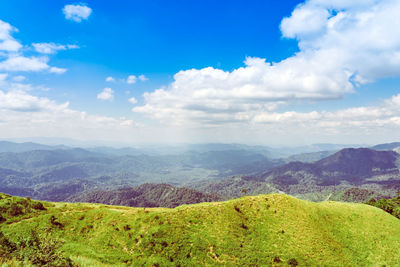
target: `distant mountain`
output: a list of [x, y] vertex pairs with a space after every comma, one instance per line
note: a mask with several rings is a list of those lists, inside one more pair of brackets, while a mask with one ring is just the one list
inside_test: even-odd
[[337, 152], [337, 150], [332, 150], [334, 151], [322, 151], [305, 153], [297, 154], [290, 156], [284, 159], [287, 163], [296, 161], [303, 162], [307, 162], [309, 163], [317, 161], [327, 157]]
[[274, 158], [278, 157], [281, 158], [285, 158], [301, 154], [308, 154], [325, 152], [332, 151], [333, 153], [346, 148], [356, 148], [365, 147], [365, 146], [358, 144], [325, 144], [321, 143], [323, 144], [314, 144], [302, 146], [287, 147], [281, 146], [283, 147], [271, 148], [269, 150], [271, 154], [272, 154]]
[[23, 152], [35, 150], [52, 150], [57, 149], [64, 148], [64, 146], [51, 146], [34, 143], [30, 142], [18, 143], [6, 141], [0, 141], [0, 152]]
[[121, 148], [105, 147], [90, 147], [92, 148], [87, 148], [85, 149], [91, 152], [100, 153], [108, 155], [121, 156], [129, 155], [134, 156], [145, 154], [146, 154], [146, 151], [145, 150], [128, 147]]
[[108, 191], [100, 190], [75, 195], [66, 199], [69, 202], [80, 202], [99, 203], [111, 205], [118, 205], [136, 207], [164, 207], [173, 208], [185, 204], [192, 204], [204, 202], [218, 201], [222, 199], [216, 195], [206, 194], [192, 189], [181, 187], [176, 187], [166, 184], [144, 184], [137, 187], [126, 188]]
[[[282, 165], [284, 161], [276, 159], [270, 159], [261, 153], [242, 149], [209, 151], [205, 152], [190, 151], [181, 154], [163, 155], [129, 155], [136, 153], [134, 149], [128, 149], [101, 148], [95, 149], [68, 148], [64, 149], [38, 150], [19, 152], [0, 152], [0, 188], [2, 192], [22, 196], [27, 196], [50, 201], [61, 201], [74, 194], [96, 189], [105, 190], [136, 186], [145, 183], [166, 183], [178, 186], [184, 186], [191, 183], [211, 179], [218, 179], [231, 175], [245, 174], [251, 175], [276, 166]], [[231, 146], [220, 146], [226, 148]]]
[[226, 198], [234, 197], [240, 195], [243, 189], [249, 194], [255, 194], [275, 192], [283, 192], [307, 199], [314, 200], [320, 200], [329, 199], [332, 193], [339, 192], [350, 188], [357, 187], [373, 191], [385, 196], [389, 196], [394, 195], [396, 191], [400, 189], [400, 174], [398, 166], [400, 155], [393, 151], [377, 151], [366, 148], [347, 148], [333, 154], [325, 158], [312, 163], [298, 162], [293, 162], [264, 171], [254, 175], [244, 175], [237, 177], [223, 179], [206, 183], [193, 185], [193, 187], [211, 193], [216, 193]]
[[400, 148], [400, 142], [394, 142], [392, 143], [388, 143], [376, 145], [372, 147], [371, 148], [371, 149], [378, 150], [393, 150], [399, 148]]
[[[386, 175], [386, 179], [399, 177], [399, 170], [396, 162], [399, 156], [396, 152], [390, 151], [376, 151], [371, 149], [363, 148], [356, 149], [348, 148], [340, 151], [328, 157], [313, 163], [309, 163], [293, 162], [267, 171], [256, 176], [256, 179], [262, 179], [275, 185], [281, 190], [286, 192], [307, 191], [315, 187], [334, 186], [340, 186], [341, 184], [360, 185], [371, 182], [374, 177]], [[383, 181], [380, 177], [376, 182]]]

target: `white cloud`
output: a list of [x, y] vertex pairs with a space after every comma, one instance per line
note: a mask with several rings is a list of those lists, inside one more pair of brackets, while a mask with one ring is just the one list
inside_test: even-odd
[[23, 81], [26, 80], [26, 77], [22, 75], [17, 75], [19, 76], [14, 76], [12, 79], [14, 80], [12, 81], [21, 82]]
[[0, 73], [0, 83], [5, 81], [8, 76], [8, 74], [6, 73]]
[[[193, 69], [178, 72], [169, 86], [144, 94], [145, 105], [134, 107], [133, 111], [144, 114], [149, 117], [166, 123], [184, 125], [209, 125], [227, 123], [258, 123], [271, 117], [271, 113], [284, 105], [289, 109], [291, 103], [298, 101], [315, 101], [339, 99], [356, 90], [359, 85], [386, 77], [400, 77], [400, 17], [397, 13], [400, 9], [400, 1], [375, 1], [309, 0], [295, 8], [290, 17], [282, 20], [281, 28], [284, 38], [297, 38], [300, 51], [290, 57], [279, 62], [270, 63], [260, 58], [246, 58], [244, 66], [230, 72], [210, 67], [202, 69]], [[284, 118], [296, 113], [288, 113], [272, 116], [271, 123], [278, 118]], [[266, 114], [262, 120], [262, 114]]]
[[[7, 23], [0, 20], [0, 49], [2, 61], [0, 61], [0, 71], [13, 72], [31, 72], [48, 71], [51, 73], [58, 73], [56, 74], [64, 73], [66, 69], [50, 66], [48, 65], [49, 59], [46, 55], [41, 57], [33, 56], [28, 57], [24, 56], [21, 50], [22, 45], [11, 36], [12, 31], [17, 31], [14, 27]], [[33, 45], [36, 51], [43, 53], [53, 53], [57, 50], [78, 48], [76, 45], [68, 45], [64, 46], [51, 43], [34, 43]]]
[[79, 23], [83, 20], [87, 20], [90, 15], [91, 15], [92, 11], [93, 10], [86, 5], [84, 4], [78, 4], [76, 5], [65, 5], [63, 9], [63, 13], [64, 13], [66, 19], [72, 20]]
[[134, 125], [134, 121], [132, 120], [125, 120], [121, 121], [120, 125], [123, 126], [130, 126]]
[[71, 44], [65, 45], [58, 44], [52, 43], [33, 43], [32, 45], [37, 52], [45, 54], [55, 54], [58, 50], [76, 49], [80, 47], [76, 45], [69, 45]]
[[128, 84], [132, 84], [136, 83], [137, 79], [138, 78], [134, 75], [129, 75], [126, 81]]
[[132, 97], [131, 98], [130, 97], [128, 101], [133, 104], [136, 104], [137, 102], [136, 98]]
[[0, 63], [0, 71], [17, 72], [23, 71], [26, 72], [33, 72], [44, 71], [46, 70], [52, 73], [60, 74], [65, 73], [66, 69], [55, 67], [51, 67], [46, 63], [50, 60], [46, 57], [33, 57], [15, 56], [11, 56]]
[[15, 52], [21, 49], [22, 45], [11, 36], [11, 32], [16, 31], [18, 30], [9, 24], [1, 20], [0, 21], [0, 51]]
[[4, 92], [0, 90], [0, 110], [4, 110], [24, 112], [36, 112], [45, 110], [49, 111], [59, 110], [64, 109], [68, 107], [69, 103], [67, 102], [63, 104], [59, 105], [52, 101], [46, 98], [41, 98], [34, 96], [30, 95], [24, 91], [18, 91]]
[[113, 82], [116, 80], [112, 77], [110, 76], [106, 78], [105, 81], [108, 82]]
[[148, 80], [148, 79], [145, 75], [141, 74], [143, 75], [139, 75], [138, 78], [140, 81], [144, 81], [143, 82]]
[[127, 141], [131, 140], [132, 134], [132, 130], [137, 131], [139, 126], [132, 120], [124, 118], [117, 118], [87, 114], [86, 112], [71, 109], [68, 102], [60, 104], [48, 98], [35, 96], [22, 91], [11, 91], [7, 92], [0, 90], [0, 138], [35, 137], [62, 137], [84, 139], [90, 135], [91, 139], [112, 140], [123, 140]]
[[50, 68], [48, 64], [47, 65], [48, 59], [47, 57], [32, 57], [16, 56], [12, 56], [10, 57], [4, 61], [0, 62], [0, 70], [5, 71], [41, 71], [46, 70]]
[[62, 74], [66, 72], [68, 70], [64, 68], [52, 67], [50, 67], [49, 72], [57, 74]]
[[97, 99], [104, 100], [108, 100], [110, 101], [114, 99], [114, 91], [110, 88], [104, 88], [104, 90], [100, 93], [97, 95]]

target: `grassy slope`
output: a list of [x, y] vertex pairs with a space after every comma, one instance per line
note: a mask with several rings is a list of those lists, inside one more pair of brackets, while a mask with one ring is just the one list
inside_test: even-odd
[[[150, 209], [121, 207], [96, 204], [67, 204], [61, 203], [47, 204], [47, 211], [42, 211], [31, 218], [8, 224], [4, 223], [0, 225], [1, 229], [9, 239], [15, 239], [34, 229], [50, 232], [58, 239], [65, 241], [62, 250], [81, 266], [99, 266], [100, 263], [113, 265], [124, 262], [139, 265], [145, 263], [149, 265], [157, 263], [161, 266], [176, 265], [180, 264], [186, 266], [223, 264], [224, 265], [287, 265], [291, 259], [296, 259], [300, 266], [309, 265], [344, 266], [396, 265], [400, 256], [400, 220], [376, 208], [366, 205], [335, 202], [312, 203], [284, 195], [272, 194], [252, 197], [245, 197], [225, 202], [207, 203], [179, 207], [174, 209], [154, 208]], [[50, 218], [53, 214], [64, 226], [60, 228], [50, 223]]]

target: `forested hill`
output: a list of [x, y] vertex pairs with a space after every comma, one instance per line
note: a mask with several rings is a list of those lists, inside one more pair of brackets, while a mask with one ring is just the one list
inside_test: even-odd
[[378, 151], [366, 148], [347, 148], [339, 151], [325, 158], [312, 163], [298, 162], [293, 162], [266, 170], [255, 175], [246, 175], [233, 177], [216, 181], [203, 182], [196, 184], [197, 188], [209, 193], [215, 193], [227, 198], [240, 196], [243, 189], [249, 194], [280, 192], [286, 193], [307, 199], [320, 201], [327, 199], [337, 192], [356, 187], [362, 188], [386, 197], [392, 196], [400, 189], [399, 154], [393, 151]]
[[113, 190], [106, 191], [102, 190], [98, 190], [76, 195], [66, 199], [66, 201], [75, 202], [80, 202], [99, 203], [113, 205], [119, 205], [135, 207], [164, 207], [171, 208], [185, 204], [193, 204], [203, 202], [209, 202], [222, 200], [217, 195], [207, 194], [192, 189], [181, 187], [175, 187], [168, 184], [144, 184], [137, 187], [133, 187]]

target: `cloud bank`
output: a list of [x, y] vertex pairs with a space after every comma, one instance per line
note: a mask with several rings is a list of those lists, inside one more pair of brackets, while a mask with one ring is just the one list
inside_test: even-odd
[[[310, 0], [297, 6], [289, 17], [283, 19], [280, 26], [283, 38], [295, 38], [298, 42], [299, 52], [290, 57], [279, 62], [268, 62], [263, 58], [249, 57], [244, 61], [244, 66], [230, 72], [210, 67], [202, 69], [183, 70], [175, 74], [173, 83], [168, 86], [143, 95], [144, 105], [135, 107], [133, 111], [167, 124], [184, 125], [201, 125], [205, 126], [238, 123], [257, 124], [266, 122], [275, 123], [292, 118], [294, 122], [303, 118], [329, 122], [329, 113], [313, 112], [309, 114], [301, 114], [293, 111], [277, 112], [278, 108], [290, 108], [291, 104], [300, 101], [322, 101], [340, 99], [356, 91], [359, 86], [383, 78], [400, 76], [400, 17], [398, 13], [400, 6], [400, 0], [380, 1], [376, 0], [356, 1], [344, 1]], [[343, 116], [343, 120], [351, 120], [351, 116]], [[345, 110], [350, 114], [355, 110]]]

